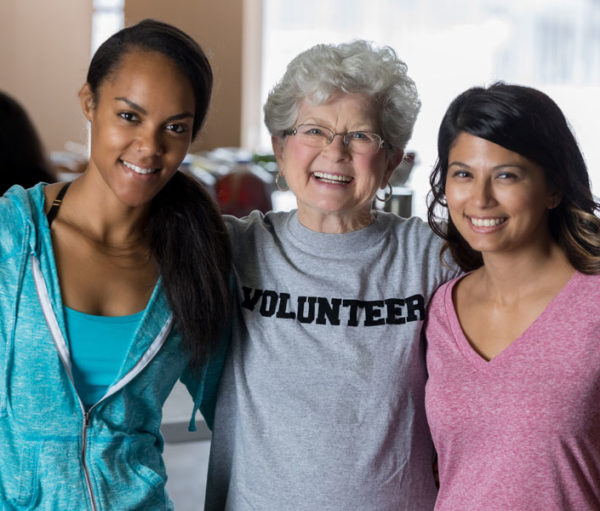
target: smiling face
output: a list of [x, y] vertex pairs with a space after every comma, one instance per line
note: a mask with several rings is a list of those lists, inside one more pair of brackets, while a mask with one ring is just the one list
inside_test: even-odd
[[123, 204], [132, 207], [148, 204], [176, 172], [186, 154], [191, 141], [195, 101], [193, 90], [187, 78], [170, 59], [160, 53], [140, 50], [131, 50], [123, 56], [116, 68], [100, 86], [95, 98], [87, 84], [81, 89], [80, 98], [84, 114], [91, 124], [91, 152], [88, 172], [100, 176], [102, 181]]
[[445, 193], [451, 219], [460, 233], [474, 250], [480, 251], [484, 255], [491, 252], [508, 252], [547, 243], [551, 237], [548, 226], [548, 210], [556, 204], [556, 196], [547, 184], [542, 168], [527, 158], [484, 139], [462, 132], [454, 142], [449, 154]]
[[[297, 136], [290, 135], [284, 138], [274, 137], [273, 144], [280, 171], [297, 199], [299, 220], [305, 226], [316, 231], [323, 231], [326, 225], [338, 224], [333, 230], [340, 232], [358, 229], [371, 223], [371, 203], [378, 189], [385, 187], [391, 173], [402, 157], [401, 151], [391, 154], [384, 148], [373, 154], [352, 154], [343, 142], [343, 137], [337, 136], [323, 149], [304, 145]], [[380, 132], [371, 102], [361, 94], [340, 94], [334, 96], [324, 104], [312, 105], [304, 100], [300, 105], [295, 126], [303, 124], [316, 124], [330, 129], [336, 133], [355, 131]]]

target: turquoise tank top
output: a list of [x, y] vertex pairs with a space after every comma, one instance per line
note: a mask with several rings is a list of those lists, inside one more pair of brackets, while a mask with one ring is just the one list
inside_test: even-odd
[[123, 316], [99, 316], [83, 313], [64, 306], [67, 332], [69, 340], [74, 383], [84, 405], [88, 409], [102, 398], [110, 385], [114, 382], [123, 363], [138, 325], [143, 315], [144, 311], [135, 314]]

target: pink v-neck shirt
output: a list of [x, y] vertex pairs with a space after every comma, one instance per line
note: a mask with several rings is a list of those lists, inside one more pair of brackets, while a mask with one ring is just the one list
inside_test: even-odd
[[426, 332], [428, 343], [426, 356], [429, 378], [426, 387], [426, 412], [439, 458], [440, 488], [435, 508], [439, 511], [503, 511], [600, 510], [600, 277], [575, 273], [561, 291], [526, 331], [501, 353], [488, 362], [473, 349], [463, 334], [452, 300], [452, 289], [458, 279], [443, 285], [432, 299]]

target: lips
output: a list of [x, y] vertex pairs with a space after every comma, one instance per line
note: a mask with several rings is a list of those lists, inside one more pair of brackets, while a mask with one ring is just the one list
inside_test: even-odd
[[314, 177], [321, 182], [332, 184], [348, 184], [354, 181], [352, 177], [339, 174], [334, 174], [318, 171], [313, 172]]
[[145, 175], [155, 173], [161, 170], [157, 168], [147, 167], [140, 166], [130, 162], [123, 160], [121, 160], [124, 166], [136, 173], [141, 175]]

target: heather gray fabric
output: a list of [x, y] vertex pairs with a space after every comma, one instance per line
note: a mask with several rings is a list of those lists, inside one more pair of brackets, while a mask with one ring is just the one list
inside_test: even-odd
[[242, 220], [226, 217], [232, 239], [237, 277], [238, 305], [232, 343], [219, 391], [209, 468], [206, 509], [297, 511], [356, 510], [367, 511], [432, 510], [436, 493], [432, 475], [433, 448], [424, 413], [425, 364], [421, 332], [426, 305], [436, 287], [456, 274], [439, 263], [440, 242], [424, 222], [415, 218], [407, 220], [380, 211], [371, 226], [348, 234], [321, 234], [303, 228], [295, 213], [254, 213]]

